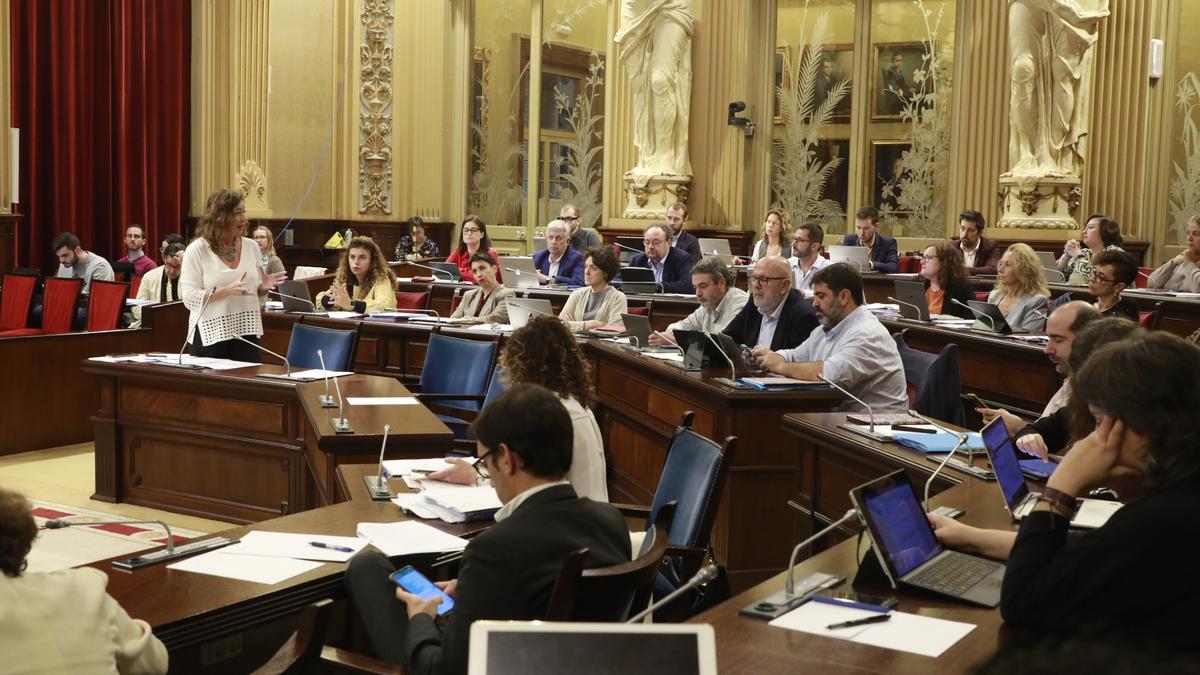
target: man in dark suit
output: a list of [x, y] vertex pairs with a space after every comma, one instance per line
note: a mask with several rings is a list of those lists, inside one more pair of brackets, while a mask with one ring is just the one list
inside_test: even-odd
[[749, 347], [766, 346], [773, 350], [794, 348], [804, 342], [820, 323], [812, 307], [792, 285], [792, 274], [788, 263], [780, 256], [769, 256], [758, 261], [755, 265], [750, 279], [751, 289], [751, 299], [723, 331], [738, 343]]
[[898, 269], [898, 253], [896, 240], [878, 232], [879, 212], [873, 206], [863, 206], [855, 214], [855, 226], [857, 234], [846, 234], [841, 245], [848, 246], [864, 246], [870, 248], [869, 261], [871, 270], [883, 273], [896, 273]]
[[570, 224], [561, 220], [555, 220], [547, 225], [545, 236], [547, 248], [534, 254], [531, 258], [539, 272], [539, 281], [543, 284], [550, 283], [575, 286], [582, 286], [584, 282], [584, 255], [569, 246], [570, 234]]
[[694, 290], [691, 279], [692, 259], [683, 251], [670, 245], [671, 237], [668, 226], [660, 224], [655, 224], [645, 228], [643, 241], [645, 253], [637, 254], [630, 260], [629, 266], [648, 268], [654, 272], [655, 281], [661, 286], [662, 292], [693, 294]]
[[964, 263], [970, 275], [996, 275], [998, 263], [1003, 253], [1002, 247], [993, 240], [982, 237], [982, 233], [986, 225], [985, 217], [978, 211], [967, 209], [962, 212], [959, 217], [960, 238], [952, 242], [964, 257]]
[[477, 620], [541, 620], [567, 554], [582, 547], [590, 550], [587, 563], [590, 567], [610, 566], [631, 560], [629, 530], [621, 513], [611, 505], [578, 497], [565, 477], [572, 460], [573, 428], [569, 413], [554, 394], [537, 384], [517, 384], [495, 399], [478, 417], [473, 426], [477, 441], [477, 470], [489, 477], [503, 506], [496, 514], [496, 523], [472, 539], [464, 551], [458, 579], [437, 584], [456, 601], [444, 630], [434, 622], [439, 599], [426, 600], [397, 588], [389, 578], [394, 566], [380, 552], [362, 553], [352, 559], [344, 579], [349, 596], [362, 618], [378, 657], [408, 668], [409, 673], [466, 673], [470, 625]]
[[683, 230], [687, 214], [687, 207], [682, 203], [678, 202], [667, 208], [666, 221], [672, 235], [671, 245], [686, 252], [690, 257], [694, 265], [703, 256], [697, 237]]

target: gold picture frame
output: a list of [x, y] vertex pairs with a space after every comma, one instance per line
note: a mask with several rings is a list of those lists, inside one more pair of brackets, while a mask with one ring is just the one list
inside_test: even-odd
[[910, 96], [915, 87], [913, 74], [923, 68], [926, 51], [926, 43], [919, 41], [908, 42], [878, 43], [874, 45], [870, 87], [871, 97], [871, 120], [880, 122], [901, 121], [904, 102], [891, 88]]

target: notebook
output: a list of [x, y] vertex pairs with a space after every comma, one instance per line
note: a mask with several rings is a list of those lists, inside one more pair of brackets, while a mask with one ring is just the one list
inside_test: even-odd
[[[981, 433], [990, 458], [1005, 507], [1015, 521], [1021, 520], [1032, 510], [1040, 494], [1030, 491], [1021, 469], [1018, 452], [1002, 420], [998, 417], [984, 427]], [[1119, 502], [1091, 499], [1077, 499], [1077, 511], [1070, 526], [1087, 529], [1093, 529], [1101, 526], [1122, 506]]]
[[944, 548], [938, 541], [908, 478], [903, 469], [850, 490], [850, 497], [865, 525], [880, 563], [894, 588], [903, 585], [921, 589], [986, 607], [998, 607], [1005, 567], [1002, 563]]

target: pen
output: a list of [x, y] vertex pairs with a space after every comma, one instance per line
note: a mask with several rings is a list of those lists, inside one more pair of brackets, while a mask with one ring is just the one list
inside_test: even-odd
[[913, 433], [936, 434], [939, 432], [935, 429], [931, 429], [917, 426], [910, 426], [899, 424], [894, 424], [892, 427], [893, 431], [900, 431]]
[[861, 619], [827, 625], [827, 630], [831, 630], [858, 626], [882, 622], [890, 620], [890, 614], [880, 614], [868, 617]]
[[323, 549], [338, 551], [338, 552], [353, 553], [355, 550], [349, 547], [327, 544], [320, 542], [312, 541], [314, 542], [309, 542], [310, 546]]

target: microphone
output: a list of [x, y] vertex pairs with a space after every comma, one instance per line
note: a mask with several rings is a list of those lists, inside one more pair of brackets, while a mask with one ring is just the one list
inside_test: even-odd
[[390, 425], [384, 424], [383, 437], [378, 463], [377, 475], [373, 476], [365, 475], [362, 477], [368, 493], [370, 497], [373, 501], [383, 501], [390, 500], [392, 496], [388, 485], [383, 467], [383, 462]]
[[730, 377], [726, 382], [725, 378], [713, 378], [714, 380], [735, 388], [743, 388], [745, 385], [738, 383], [736, 375], [736, 369], [732, 360], [716, 341], [708, 331], [700, 331], [724, 358], [727, 362], [730, 368]]
[[819, 588], [810, 589], [802, 596], [797, 596], [795, 590], [794, 569], [797, 563], [797, 558], [802, 550], [828, 533], [856, 517], [858, 513], [855, 508], [851, 508], [838, 520], [814, 535], [796, 545], [790, 555], [784, 589], [773, 594], [744, 608], [741, 612], [757, 616], [764, 616], [774, 618], [788, 611], [811, 593], [821, 589]]
[[924, 314], [918, 306], [914, 304], [900, 300], [893, 297], [889, 296], [886, 298], [890, 301], [910, 307], [916, 310], [918, 318], [918, 320], [925, 322], [930, 320], [923, 315]]
[[[930, 512], [929, 505], [931, 483], [963, 444], [967, 443], [968, 437], [967, 433], [963, 433], [958, 436], [956, 444], [941, 462], [927, 480], [924, 487], [924, 507], [926, 512]], [[968, 450], [970, 450], [969, 444], [967, 444]]]
[[339, 434], [348, 433], [354, 433], [348, 421], [344, 416], [344, 399], [340, 390], [340, 386], [338, 378], [333, 378], [336, 392], [338, 397], [338, 418], [331, 419], [330, 423], [335, 432]]
[[967, 304], [962, 302], [956, 298], [951, 298], [951, 302], [965, 308], [980, 319], [986, 320], [986, 322], [990, 327], [992, 332], [997, 332], [994, 321], [990, 316], [971, 307]]
[[454, 281], [454, 278], [452, 274], [446, 270], [418, 263], [413, 262], [410, 260], [405, 262], [405, 264], [415, 266], [426, 269], [434, 273], [434, 277], [439, 279], [438, 274], [445, 274], [448, 281]]
[[329, 393], [329, 379], [328, 372], [323, 359], [323, 350], [318, 348], [317, 353], [321, 366], [323, 372], [325, 388], [325, 393], [317, 397], [322, 408], [331, 408], [336, 407], [333, 398]]
[[819, 379], [865, 407], [868, 413], [870, 421], [869, 429], [871, 437], [877, 437], [874, 433], [875, 427], [875, 419], [872, 407], [864, 401], [836, 383], [822, 375], [818, 375]]
[[1030, 310], [1036, 315], [1045, 320], [1048, 320], [1048, 314], [1036, 309]]
[[[946, 462], [958, 469], [984, 480], [991, 480], [995, 477], [989, 470], [974, 467], [974, 449], [966, 442], [968, 437], [966, 433], [957, 434], [932, 419], [914, 410], [910, 410], [909, 414], [936, 428], [941, 433], [960, 436], [959, 442], [948, 455]], [[948, 460], [966, 443], [968, 461], [965, 463], [958, 459]], [[932, 461], [937, 461], [937, 458], [928, 458]]]
[[719, 570], [716, 565], [712, 564], [703, 567], [687, 582], [661, 599], [652, 603], [640, 612], [623, 623], [629, 624], [638, 623], [645, 617], [660, 608], [670, 603], [686, 592], [713, 580], [718, 576]]
[[107, 525], [154, 524], [163, 528], [167, 535], [166, 548], [152, 553], [113, 561], [114, 568], [130, 571], [146, 566], [178, 559], [194, 553], [215, 549], [235, 542], [231, 539], [220, 537], [190, 543], [176, 547], [174, 543], [174, 537], [168, 524], [161, 520], [109, 520], [81, 522], [72, 522], [61, 519], [45, 521], [46, 529], [62, 529], [70, 527], [81, 527]]
[[234, 335], [233, 338], [240, 341], [253, 346], [261, 351], [269, 354], [283, 361], [286, 371], [285, 375], [273, 374], [265, 374], [261, 373], [256, 376], [260, 377], [264, 377], [280, 379], [291, 379], [290, 363], [287, 358], [239, 335]]
[[637, 254], [644, 254], [645, 252], [644, 250], [631, 247], [625, 245], [614, 241], [614, 245], [618, 247]]

